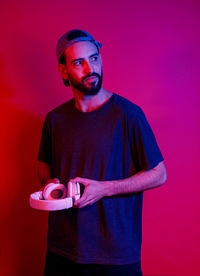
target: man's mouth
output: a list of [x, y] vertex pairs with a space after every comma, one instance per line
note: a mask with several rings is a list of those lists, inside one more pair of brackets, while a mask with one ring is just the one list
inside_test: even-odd
[[91, 82], [95, 81], [97, 77], [95, 76], [90, 76], [92, 77], [88, 77], [84, 80], [90, 82]]

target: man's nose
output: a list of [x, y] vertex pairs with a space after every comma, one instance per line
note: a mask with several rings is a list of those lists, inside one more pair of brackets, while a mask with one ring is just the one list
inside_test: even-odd
[[84, 68], [84, 72], [85, 74], [89, 74], [93, 72], [93, 68], [89, 61], [85, 61]]

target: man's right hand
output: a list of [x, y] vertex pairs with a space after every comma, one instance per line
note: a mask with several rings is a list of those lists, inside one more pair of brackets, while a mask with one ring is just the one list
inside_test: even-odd
[[60, 180], [57, 178], [55, 178], [51, 179], [53, 178], [49, 178], [45, 181], [45, 185], [43, 186], [42, 187], [40, 190], [41, 191], [45, 190], [44, 189], [49, 183], [60, 184]]
[[60, 180], [57, 178], [52, 178], [54, 179], [50, 178], [48, 180], [47, 178], [45, 185], [50, 184], [48, 183], [60, 184]]
[[38, 174], [41, 184], [44, 186], [50, 183], [60, 184], [60, 180], [57, 178], [52, 178], [52, 174], [50, 165], [44, 162], [38, 161]]

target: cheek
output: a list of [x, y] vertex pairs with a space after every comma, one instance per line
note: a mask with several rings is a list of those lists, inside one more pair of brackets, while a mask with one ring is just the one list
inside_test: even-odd
[[81, 83], [82, 82], [82, 78], [85, 76], [80, 72], [75, 71], [77, 72], [72, 71], [74, 72], [72, 72], [68, 75], [71, 80], [75, 82]]
[[81, 67], [77, 67], [70, 65], [72, 64], [67, 64], [67, 70], [68, 76], [73, 78], [76, 79], [81, 78], [82, 73], [82, 69]]
[[98, 65], [98, 72], [101, 73], [103, 69], [101, 61]]

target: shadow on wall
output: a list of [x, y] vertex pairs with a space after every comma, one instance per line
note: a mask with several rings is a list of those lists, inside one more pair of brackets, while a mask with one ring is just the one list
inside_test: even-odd
[[[0, 106], [2, 114], [1, 119], [1, 127], [2, 133], [0, 137], [1, 151], [1, 189], [3, 192], [0, 203], [1, 213], [0, 217], [2, 227], [0, 229], [1, 242], [0, 259], [0, 275], [8, 276], [27, 275], [31, 276], [42, 275], [45, 254], [47, 223], [47, 217], [48, 213], [35, 211], [29, 207], [29, 195], [40, 188], [40, 184], [37, 175], [36, 165], [37, 153], [42, 124], [41, 120], [26, 111], [20, 109], [9, 102], [9, 98], [16, 93], [15, 89], [7, 83], [1, 74], [0, 86], [1, 94], [1, 102]], [[0, 57], [0, 71], [3, 72], [3, 63]]]

